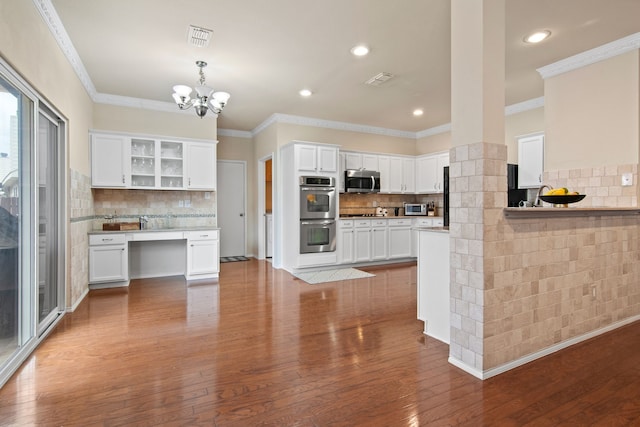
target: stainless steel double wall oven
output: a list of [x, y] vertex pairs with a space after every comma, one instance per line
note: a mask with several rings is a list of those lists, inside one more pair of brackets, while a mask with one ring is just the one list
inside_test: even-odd
[[299, 208], [300, 216], [300, 253], [334, 252], [336, 248], [336, 201], [337, 195], [334, 178], [330, 177], [310, 176], [301, 176], [300, 181], [300, 204]]

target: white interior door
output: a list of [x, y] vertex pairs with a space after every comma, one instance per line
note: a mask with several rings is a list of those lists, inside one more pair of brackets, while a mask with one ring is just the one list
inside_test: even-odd
[[246, 190], [246, 162], [219, 160], [217, 164], [217, 204], [218, 226], [220, 230], [220, 257], [241, 256], [246, 255], [246, 216], [245, 212]]

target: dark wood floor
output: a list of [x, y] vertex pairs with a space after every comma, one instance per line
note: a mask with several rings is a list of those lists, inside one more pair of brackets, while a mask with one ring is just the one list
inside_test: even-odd
[[0, 392], [0, 425], [90, 426], [94, 425], [317, 426], [477, 426], [640, 425], [640, 323], [633, 324], [482, 382], [447, 363], [448, 346], [421, 333], [422, 325], [416, 318], [416, 265], [370, 269], [376, 277], [317, 285], [308, 285], [263, 261], [222, 263], [220, 282], [189, 285], [180, 277], [133, 281], [129, 289], [92, 291], [75, 312], [67, 316]]

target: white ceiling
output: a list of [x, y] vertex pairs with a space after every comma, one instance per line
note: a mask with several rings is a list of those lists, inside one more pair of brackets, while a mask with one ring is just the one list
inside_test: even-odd
[[[172, 103], [172, 86], [179, 83], [193, 85], [197, 82], [196, 60], [205, 60], [210, 64], [205, 70], [208, 86], [231, 93], [231, 99], [218, 120], [218, 128], [250, 132], [273, 114], [280, 113], [416, 133], [450, 122], [450, 0], [268, 0], [51, 0], [98, 94], [116, 95]], [[640, 31], [640, 0], [506, 0], [506, 106], [543, 96], [543, 81], [535, 69]], [[213, 40], [207, 49], [187, 45], [187, 31], [190, 24], [214, 30]], [[551, 29], [553, 37], [538, 45], [527, 45], [521, 41], [525, 34], [538, 29]], [[379, 72], [390, 72], [397, 77], [380, 87], [367, 86], [362, 83]], [[366, 58], [354, 58], [348, 50], [360, 42], [371, 47], [371, 52]], [[297, 94], [305, 86], [315, 94], [306, 100]], [[412, 117], [414, 108], [425, 109], [423, 117]]]

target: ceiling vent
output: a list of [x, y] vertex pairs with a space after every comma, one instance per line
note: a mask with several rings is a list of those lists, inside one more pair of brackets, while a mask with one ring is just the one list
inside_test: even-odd
[[394, 76], [393, 74], [385, 72], [382, 72], [372, 77], [368, 80], [364, 84], [375, 86], [379, 86], [393, 78]]
[[212, 37], [213, 31], [205, 28], [196, 26], [190, 25], [188, 35], [188, 43], [193, 46], [198, 47], [207, 47], [209, 44]]

